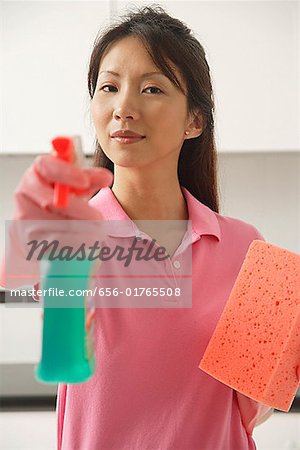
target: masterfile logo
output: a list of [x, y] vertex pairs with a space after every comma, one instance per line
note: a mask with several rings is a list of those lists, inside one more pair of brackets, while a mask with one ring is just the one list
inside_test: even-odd
[[45, 221], [20, 221], [7, 221], [6, 232], [6, 286], [12, 290], [8, 298], [11, 302], [14, 293], [20, 295], [20, 288], [27, 285], [27, 294], [37, 297], [51, 299], [47, 307], [77, 307], [76, 297], [88, 296], [98, 308], [190, 308], [192, 304], [192, 254], [190, 221], [139, 221], [139, 227], [131, 221], [83, 221], [79, 220]]

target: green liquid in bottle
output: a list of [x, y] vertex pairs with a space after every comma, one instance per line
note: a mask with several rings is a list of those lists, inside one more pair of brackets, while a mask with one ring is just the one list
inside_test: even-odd
[[[41, 262], [41, 288], [44, 292], [44, 313], [41, 362], [36, 366], [35, 376], [38, 381], [49, 383], [78, 383], [86, 381], [92, 376], [95, 370], [95, 361], [91, 341], [91, 335], [86, 329], [86, 320], [87, 308], [84, 290], [88, 290], [89, 278], [93, 262], [86, 260], [81, 261], [75, 260], [65, 261], [58, 260], [50, 261], [44, 258]], [[64, 295], [58, 295], [63, 289]]]

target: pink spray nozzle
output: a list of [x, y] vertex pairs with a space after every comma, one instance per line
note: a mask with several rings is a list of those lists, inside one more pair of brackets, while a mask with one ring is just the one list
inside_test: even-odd
[[[52, 140], [52, 142], [55, 156], [60, 159], [65, 161], [71, 163], [73, 162], [74, 154], [74, 147], [72, 139], [67, 137], [58, 137]], [[69, 187], [60, 183], [56, 183], [54, 187], [54, 200], [53, 202], [55, 206], [59, 208], [63, 208], [67, 207], [68, 203], [68, 197]]]
[[53, 147], [58, 158], [67, 161], [72, 162], [74, 149], [72, 139], [67, 137], [58, 137], [54, 139], [53, 138], [52, 143]]

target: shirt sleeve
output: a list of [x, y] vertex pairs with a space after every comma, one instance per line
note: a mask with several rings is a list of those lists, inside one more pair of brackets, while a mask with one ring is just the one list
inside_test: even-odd
[[242, 423], [248, 434], [252, 435], [254, 427], [262, 423], [270, 417], [274, 411], [272, 407], [262, 404], [236, 391], [234, 391], [237, 397], [238, 406], [240, 411]]
[[254, 233], [253, 241], [254, 240], [260, 240], [265, 241], [265, 239], [258, 229], [253, 226], [252, 226]]

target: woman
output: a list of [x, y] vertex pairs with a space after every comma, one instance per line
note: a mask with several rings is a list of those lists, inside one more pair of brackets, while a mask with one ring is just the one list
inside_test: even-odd
[[[160, 235], [159, 243], [165, 246], [174, 276], [181, 275], [188, 253], [192, 251], [192, 308], [169, 308], [166, 304], [159, 308], [97, 308], [95, 318], [97, 371], [87, 383], [59, 386], [57, 407], [58, 417], [58, 449], [70, 450], [126, 449], [235, 450], [256, 449], [252, 435], [253, 427], [270, 415], [271, 409], [238, 393], [201, 371], [198, 366], [234, 283], [250, 243], [255, 239], [263, 239], [255, 227], [240, 220], [220, 215], [217, 189], [216, 154], [214, 139], [213, 96], [209, 69], [202, 46], [183, 23], [171, 17], [161, 8], [144, 7], [123, 17], [121, 21], [103, 32], [96, 40], [90, 61], [88, 80], [92, 116], [97, 136], [95, 165], [103, 169], [81, 169], [70, 167], [50, 156], [39, 157], [24, 177], [16, 193], [17, 218], [66, 218], [93, 219], [101, 216], [105, 220], [137, 220], [178, 221], [185, 225], [171, 242], [166, 234]], [[73, 195], [69, 208], [62, 212], [51, 206], [54, 182], [67, 182], [77, 195]], [[143, 235], [152, 237], [148, 222], [143, 222], [141, 227], [134, 229]], [[92, 194], [99, 191], [88, 203], [79, 194]], [[128, 244], [135, 236], [125, 236]], [[105, 168], [114, 174], [112, 187], [110, 174]], [[187, 220], [192, 224], [190, 229], [186, 228]]]

